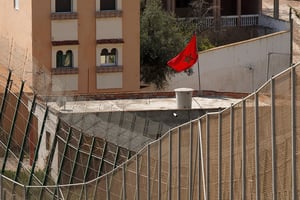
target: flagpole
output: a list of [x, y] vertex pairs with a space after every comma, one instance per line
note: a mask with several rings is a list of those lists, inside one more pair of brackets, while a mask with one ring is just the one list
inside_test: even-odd
[[[202, 93], [200, 85], [200, 71], [199, 62], [199, 58], [197, 61], [198, 75], [198, 96], [202, 96]], [[198, 51], [197, 52], [198, 54]]]
[[[199, 54], [198, 56], [197, 62], [198, 74], [198, 96], [202, 96], [202, 93], [200, 83], [200, 74], [199, 59]], [[198, 55], [198, 46], [196, 41], [196, 45], [197, 53]], [[196, 32], [196, 30], [194, 33], [197, 38]]]

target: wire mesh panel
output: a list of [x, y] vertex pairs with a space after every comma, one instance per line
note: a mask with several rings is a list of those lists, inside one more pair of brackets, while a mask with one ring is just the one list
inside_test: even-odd
[[[92, 200], [94, 200], [98, 198], [101, 194], [94, 194], [95, 187], [97, 184], [97, 180], [94, 179], [94, 180], [87, 183], [84, 188], [84, 192], [83, 190], [82, 193], [81, 199]], [[100, 199], [104, 199], [103, 197]]]
[[178, 193], [179, 198], [177, 199], [188, 199], [189, 197], [190, 188], [191, 186], [189, 182], [190, 178], [190, 169], [192, 166], [190, 162], [191, 157], [190, 152], [191, 154], [190, 148], [191, 150], [191, 125], [189, 124], [185, 124], [180, 128], [180, 132], [178, 133], [179, 147], [179, 167], [179, 171], [178, 175], [179, 179], [179, 189], [178, 187], [179, 193]]
[[141, 199], [147, 199], [147, 163], [147, 151], [148, 150], [144, 149], [139, 153], [138, 157], [138, 161], [137, 178], [138, 183], [137, 188], [138, 191], [137, 192], [140, 200]]
[[151, 199], [158, 199], [158, 195], [159, 177], [159, 143], [157, 142], [150, 144], [147, 150], [148, 156], [148, 170], [147, 174], [148, 182], [147, 180], [148, 190], [148, 195], [150, 198]]
[[209, 162], [207, 162], [209, 158], [207, 149], [209, 148], [207, 140], [208, 136], [207, 129], [208, 126], [207, 126], [209, 119], [208, 115], [205, 116], [207, 117], [200, 118], [199, 121], [199, 131], [199, 146], [200, 152], [201, 166], [203, 193], [204, 194], [199, 197], [203, 197], [200, 199], [204, 199], [209, 198], [209, 193], [208, 195], [209, 187], [209, 175], [208, 177], [209, 171], [209, 166], [208, 168]]
[[231, 113], [230, 109], [227, 109], [222, 112], [222, 115], [220, 115], [221, 119], [221, 137], [217, 139], [220, 140], [220, 144], [221, 152], [220, 150], [221, 155], [221, 159], [218, 168], [220, 167], [221, 168], [220, 172], [219, 177], [220, 182], [217, 184], [221, 184], [220, 192], [221, 192], [220, 196], [225, 199], [229, 199], [230, 191], [230, 140], [230, 129]]
[[259, 104], [258, 119], [257, 118], [258, 126], [258, 142], [258, 148], [259, 148], [258, 152], [258, 156], [259, 164], [258, 162], [259, 188], [259, 195], [261, 199], [272, 199], [272, 160], [271, 125], [271, 95], [270, 84], [266, 84], [258, 93], [258, 100]]
[[179, 164], [178, 155], [180, 150], [179, 147], [179, 142], [178, 135], [181, 129], [182, 128], [177, 128], [171, 131], [170, 132], [169, 140], [170, 146], [169, 152], [170, 156], [169, 171], [169, 181], [168, 179], [169, 186], [168, 190], [170, 199], [177, 199], [178, 195], [177, 191], [179, 190], [178, 186], [179, 182], [178, 169], [179, 171]]
[[100, 200], [103, 199], [107, 199], [108, 197], [108, 189], [107, 191], [108, 187], [108, 179], [110, 175], [109, 174], [101, 178], [96, 179], [95, 182], [91, 182], [94, 183], [94, 189], [92, 193], [94, 197], [94, 199]]
[[291, 189], [292, 177], [291, 169], [292, 171], [292, 159], [291, 130], [291, 126], [289, 126], [291, 119], [291, 71], [287, 71], [287, 72], [276, 78], [273, 85], [274, 89], [273, 95], [274, 101], [274, 118], [275, 146], [275, 156], [274, 158], [276, 162], [275, 169], [276, 186], [277, 194], [278, 199], [290, 199], [292, 193]]
[[108, 188], [109, 198], [112, 200], [118, 200], [122, 199], [123, 191], [124, 193], [123, 186], [124, 182], [123, 171], [122, 167], [118, 167], [117, 169], [112, 172], [112, 176], [111, 177], [109, 181], [108, 179]]
[[233, 164], [232, 168], [233, 174], [232, 172], [233, 178], [233, 194], [232, 198], [235, 199], [242, 199], [242, 185], [243, 187], [242, 178], [242, 173], [243, 153], [242, 138], [243, 134], [242, 125], [242, 103], [237, 103], [233, 108], [232, 112], [233, 116], [231, 117], [232, 121], [231, 123], [232, 125], [232, 154], [232, 164]]
[[296, 193], [296, 197], [299, 198], [300, 196], [300, 171], [300, 153], [299, 155], [300, 149], [300, 133], [299, 135], [300, 127], [300, 82], [300, 71], [299, 64], [295, 69], [295, 74], [294, 72], [295, 80], [294, 87], [295, 95], [294, 99], [295, 98], [294, 119], [293, 127], [295, 132], [295, 136], [294, 140], [295, 146], [295, 172], [297, 172], [293, 175], [296, 177], [295, 181], [296, 189], [295, 187]]
[[190, 146], [190, 159], [191, 157], [190, 163], [191, 165], [189, 169], [190, 171], [190, 177], [189, 195], [189, 199], [200, 199], [201, 195], [203, 195], [203, 188], [201, 170], [201, 160], [200, 149], [199, 134], [198, 120], [191, 122], [190, 126], [190, 141], [191, 139]]
[[244, 127], [245, 125], [245, 178], [245, 198], [248, 199], [255, 199], [256, 195], [256, 181], [255, 154], [255, 102], [254, 95], [250, 95], [245, 101], [245, 104], [246, 108], [244, 108], [245, 116]]
[[126, 188], [126, 199], [137, 199], [137, 183], [136, 179], [137, 175], [137, 167], [136, 162], [137, 156], [135, 156], [127, 162], [125, 163], [126, 167], [125, 175], [126, 181], [125, 190]]
[[208, 157], [207, 164], [209, 171], [208, 175], [209, 177], [209, 182], [207, 186], [209, 188], [208, 192], [207, 196], [208, 195], [210, 199], [217, 199], [218, 191], [218, 125], [218, 115], [216, 114], [209, 114], [208, 123], [208, 127], [206, 127], [207, 135], [208, 137], [206, 138], [207, 144], [207, 155]]
[[26, 197], [25, 187], [23, 185], [13, 181], [13, 180], [7, 177], [3, 177], [2, 175], [0, 182], [1, 182], [1, 199], [25, 199]]
[[161, 189], [160, 194], [161, 199], [168, 199], [169, 191], [169, 178], [170, 174], [169, 170], [170, 160], [170, 143], [169, 134], [165, 134], [161, 140], [161, 168], [160, 175], [161, 173], [160, 181]]
[[17, 140], [13, 139], [13, 135], [10, 135], [12, 127], [14, 115], [15, 111], [17, 113], [18, 111], [16, 110], [17, 100], [18, 99], [17, 96], [9, 92], [7, 95], [5, 100], [4, 101], [2, 106], [3, 106], [1, 114], [1, 130], [4, 135], [4, 136], [2, 139], [2, 140], [7, 146], [9, 138], [11, 137], [11, 139], [16, 141]]

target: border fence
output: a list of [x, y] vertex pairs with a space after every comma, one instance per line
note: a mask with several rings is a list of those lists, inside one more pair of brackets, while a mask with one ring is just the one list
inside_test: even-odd
[[[101, 139], [85, 135], [59, 119], [51, 142], [46, 142], [45, 153], [40, 142], [48, 139], [44, 129], [49, 123], [48, 112], [51, 112], [39, 97], [27, 88], [25, 82], [17, 79], [10, 70], [4, 70], [0, 77], [0, 88], [1, 94], [0, 103], [0, 165], [1, 169], [0, 190], [1, 199], [140, 199], [294, 199], [298, 199], [300, 165], [299, 156], [300, 148], [299, 141], [300, 65], [296, 64], [270, 80], [258, 90], [238, 103], [219, 112], [209, 113], [197, 119], [170, 130], [160, 138], [146, 146], [138, 153], [130, 152], [108, 143]], [[40, 119], [35, 116], [36, 105], [44, 105], [44, 118]]]

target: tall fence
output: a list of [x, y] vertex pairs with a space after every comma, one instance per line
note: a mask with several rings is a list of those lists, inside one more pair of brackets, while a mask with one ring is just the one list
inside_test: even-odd
[[115, 199], [298, 199], [299, 183], [299, 127], [300, 69], [298, 64], [270, 80], [256, 92], [229, 108], [215, 113], [209, 113], [198, 119], [182, 125], [171, 130], [161, 138], [147, 146], [128, 161], [113, 171], [99, 178], [98, 187], [100, 198]]
[[[42, 151], [39, 141], [47, 141], [47, 135], [43, 130], [43, 126], [49, 123], [42, 123], [47, 121], [47, 105], [44, 119], [37, 118], [34, 114], [36, 104], [40, 104], [38, 96], [32, 94], [25, 91], [27, 85], [22, 81], [16, 81], [12, 73], [5, 71], [0, 76], [1, 101], [0, 114], [1, 134], [0, 141], [1, 163], [0, 195], [2, 199], [184, 199], [298, 199], [300, 166], [299, 157], [300, 147], [299, 143], [300, 101], [300, 64], [296, 64], [270, 80], [258, 90], [240, 102], [219, 112], [211, 113], [170, 130], [159, 139], [146, 146], [140, 151], [134, 155], [119, 148], [106, 145], [100, 146], [101, 141], [85, 134], [62, 122], [57, 123], [56, 131], [52, 140], [45, 143], [46, 152]], [[44, 163], [44, 168], [39, 168], [38, 162]]]

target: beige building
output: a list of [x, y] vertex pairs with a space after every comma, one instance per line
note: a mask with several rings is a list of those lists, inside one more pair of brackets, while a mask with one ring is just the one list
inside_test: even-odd
[[46, 0], [46, 1], [34, 0], [26, 1], [18, 0], [1, 1], [0, 24], [0, 35], [4, 35], [9, 38], [13, 38], [14, 43], [26, 50], [26, 55], [34, 61], [32, 66], [26, 66], [26, 79], [33, 84], [34, 88], [38, 89], [42, 92], [53, 93], [65, 92], [75, 94], [94, 94], [105, 92], [138, 91], [140, 87], [140, 46], [139, 37], [140, 29], [139, 25], [140, 7], [140, 0], [132, 0], [126, 3], [121, 0], [94, 0], [90, 1], [76, 0]]

